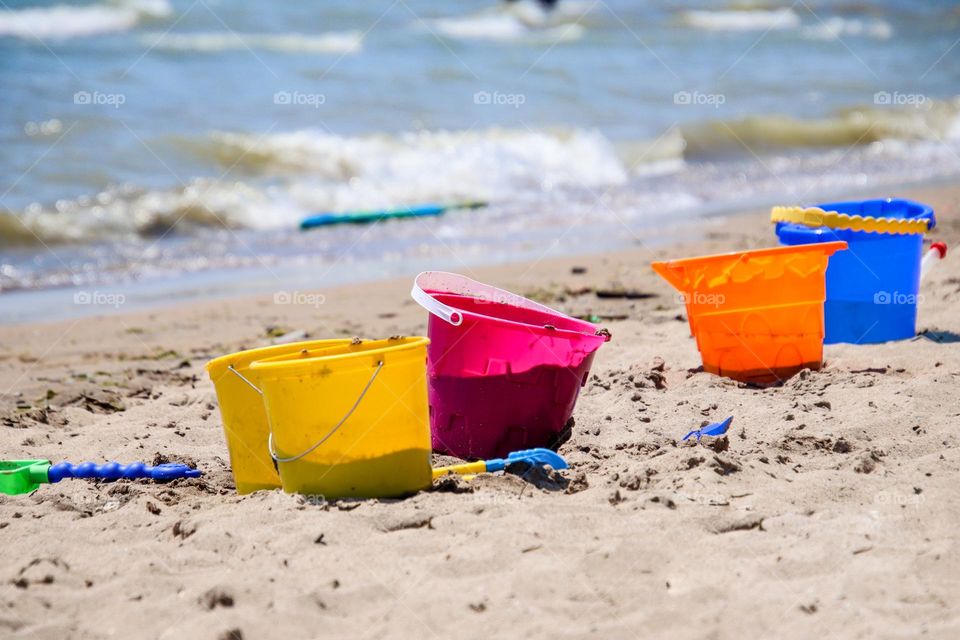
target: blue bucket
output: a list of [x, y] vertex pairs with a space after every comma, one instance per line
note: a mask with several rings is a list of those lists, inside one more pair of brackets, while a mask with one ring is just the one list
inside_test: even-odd
[[[826, 273], [825, 330], [824, 343], [879, 343], [910, 338], [916, 334], [917, 304], [923, 244], [923, 233], [895, 234], [815, 227], [792, 223], [780, 222], [775, 226], [781, 245], [793, 245], [838, 241], [847, 241], [849, 249], [831, 255]], [[888, 199], [815, 204], [822, 210], [878, 218], [929, 219], [928, 230], [936, 225], [933, 209], [924, 204], [902, 199]]]

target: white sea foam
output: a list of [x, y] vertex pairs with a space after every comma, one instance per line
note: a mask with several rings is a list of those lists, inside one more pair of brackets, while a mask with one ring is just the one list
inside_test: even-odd
[[865, 37], [883, 40], [889, 39], [893, 34], [893, 28], [889, 23], [878, 19], [866, 20], [834, 16], [808, 21], [804, 24], [799, 14], [788, 8], [770, 10], [726, 10], [722, 11], [692, 10], [684, 12], [681, 16], [682, 22], [688, 26], [707, 31], [762, 31], [799, 30], [801, 36], [808, 39], [827, 40], [848, 37]]
[[888, 23], [881, 20], [870, 20], [850, 19], [837, 16], [833, 16], [815, 24], [804, 27], [801, 32], [805, 38], [828, 40], [846, 37], [867, 37], [882, 40], [888, 40], [893, 34], [893, 27]]
[[97, 4], [84, 6], [72, 5], [55, 5], [47, 7], [0, 11], [0, 37], [9, 36], [27, 39], [66, 39], [127, 31], [132, 29], [147, 18], [163, 18], [172, 14], [172, 9], [167, 0], [130, 0], [111, 4]]
[[623, 183], [628, 176], [611, 143], [598, 132], [578, 129], [553, 132], [501, 129], [494, 128], [482, 131], [420, 131], [393, 136], [379, 135], [344, 137], [313, 130], [274, 135], [263, 139], [248, 134], [214, 133], [208, 153], [213, 153], [225, 167], [235, 163], [250, 170], [279, 175], [307, 173], [311, 176], [310, 184], [319, 185], [331, 200], [325, 203], [328, 208], [386, 206], [402, 203], [464, 198], [504, 198], [525, 191], [565, 187], [592, 187]]
[[352, 54], [362, 51], [363, 35], [358, 31], [345, 31], [341, 32], [330, 32], [314, 35], [295, 33], [271, 34], [261, 34], [222, 32], [176, 33], [153, 33], [144, 35], [143, 40], [148, 46], [159, 49], [207, 53], [231, 50], [257, 49], [287, 53], [313, 53]]
[[578, 24], [572, 24], [541, 28], [531, 28], [521, 21], [510, 15], [501, 14], [461, 19], [442, 19], [434, 22], [433, 27], [438, 33], [452, 38], [465, 39], [515, 41], [537, 41], [568, 42], [577, 40], [584, 34], [584, 28]]
[[[138, 235], [159, 235], [174, 227], [185, 229], [192, 227], [265, 228], [281, 226], [295, 216], [286, 210], [285, 203], [274, 201], [266, 191], [244, 183], [196, 179], [183, 188], [164, 190], [147, 190], [112, 188], [92, 196], [60, 200], [51, 206], [31, 205], [17, 215], [20, 219], [19, 228], [8, 224], [21, 235], [11, 239], [15, 243], [38, 238], [46, 242], [84, 242], [112, 238], [134, 237]], [[6, 228], [0, 219], [0, 230]]]
[[744, 31], [767, 30], [785, 30], [797, 28], [801, 25], [801, 20], [799, 15], [790, 8], [770, 10], [725, 10], [721, 11], [695, 10], [686, 11], [681, 14], [682, 21], [687, 25], [699, 29], [713, 31]]

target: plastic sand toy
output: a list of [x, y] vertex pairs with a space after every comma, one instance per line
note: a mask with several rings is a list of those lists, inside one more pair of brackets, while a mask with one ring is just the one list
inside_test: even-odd
[[689, 431], [681, 440], [686, 441], [693, 437], [699, 442], [705, 436], [718, 437], [724, 435], [728, 430], [733, 420], [732, 416], [720, 422], [713, 423], [695, 430]]
[[479, 209], [487, 206], [486, 202], [476, 201], [451, 204], [425, 204], [389, 209], [361, 211], [318, 213], [303, 219], [299, 225], [302, 230], [341, 224], [361, 224], [377, 222], [390, 219], [414, 218], [438, 216], [448, 211], [456, 209]]
[[510, 453], [506, 459], [498, 459], [484, 460], [437, 468], [433, 469], [433, 479], [435, 480], [451, 473], [461, 475], [472, 475], [482, 473], [490, 473], [504, 470], [509, 465], [514, 463], [523, 462], [536, 466], [550, 465], [555, 470], [567, 469], [568, 465], [563, 457], [548, 449], [537, 448], [528, 450], [519, 451]]
[[349, 344], [350, 339], [337, 339], [300, 342], [247, 350], [220, 357], [208, 362], [205, 368], [215, 386], [235, 484], [239, 494], [247, 494], [258, 490], [281, 488], [280, 477], [267, 449], [267, 443], [270, 431], [265, 408], [256, 377], [250, 370], [250, 365], [255, 361], [328, 346]]
[[695, 336], [705, 371], [750, 383], [767, 384], [785, 380], [804, 368], [819, 369], [822, 363], [823, 331], [823, 303], [826, 293], [824, 274], [829, 256], [847, 247], [844, 241], [755, 250], [653, 263], [653, 269], [683, 294], [691, 332]]
[[68, 462], [53, 464], [47, 460], [13, 460], [0, 462], [0, 492], [9, 495], [18, 495], [32, 492], [42, 484], [59, 482], [64, 479], [71, 478], [114, 480], [149, 479], [157, 481], [167, 481], [180, 478], [199, 478], [202, 472], [186, 465], [173, 463], [149, 466], [141, 462], [137, 462], [125, 465], [115, 462], [99, 465], [88, 462], [75, 465]]
[[913, 337], [916, 333], [917, 312], [924, 233], [937, 225], [933, 210], [924, 204], [902, 199], [887, 199], [829, 203], [806, 209], [795, 207], [774, 207], [771, 214], [781, 244], [791, 246], [814, 243], [847, 242], [850, 250], [832, 255], [826, 275], [827, 294], [825, 304], [825, 343], [877, 343]]
[[592, 324], [569, 317], [518, 295], [452, 273], [424, 272], [416, 278], [411, 294], [414, 300], [430, 312], [428, 327], [431, 344], [428, 353], [429, 393], [433, 449], [468, 460], [503, 456], [520, 449], [552, 446], [560, 437], [572, 413], [581, 387], [586, 382], [596, 350], [610, 337]]
[[398, 337], [383, 340], [350, 342], [319, 347], [255, 361], [249, 368], [262, 392], [271, 434], [263, 447], [278, 465], [283, 491], [335, 498], [387, 498], [411, 494], [430, 486], [432, 478], [426, 375], [427, 337]]

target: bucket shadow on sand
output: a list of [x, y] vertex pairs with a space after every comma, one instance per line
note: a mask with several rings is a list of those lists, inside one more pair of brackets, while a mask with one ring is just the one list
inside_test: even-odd
[[941, 344], [950, 344], [960, 342], [960, 335], [952, 331], [946, 330], [941, 331], [937, 330], [924, 330], [917, 335], [917, 339], [922, 338]]

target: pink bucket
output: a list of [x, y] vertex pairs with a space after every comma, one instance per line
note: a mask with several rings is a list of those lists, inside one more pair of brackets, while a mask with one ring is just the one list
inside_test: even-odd
[[595, 352], [610, 337], [590, 323], [574, 319], [522, 297], [450, 272], [422, 272], [416, 279], [411, 294], [414, 300], [429, 311], [428, 390], [433, 450], [466, 459], [501, 457], [512, 451], [536, 447], [556, 446], [572, 413], [581, 387], [586, 383]]

